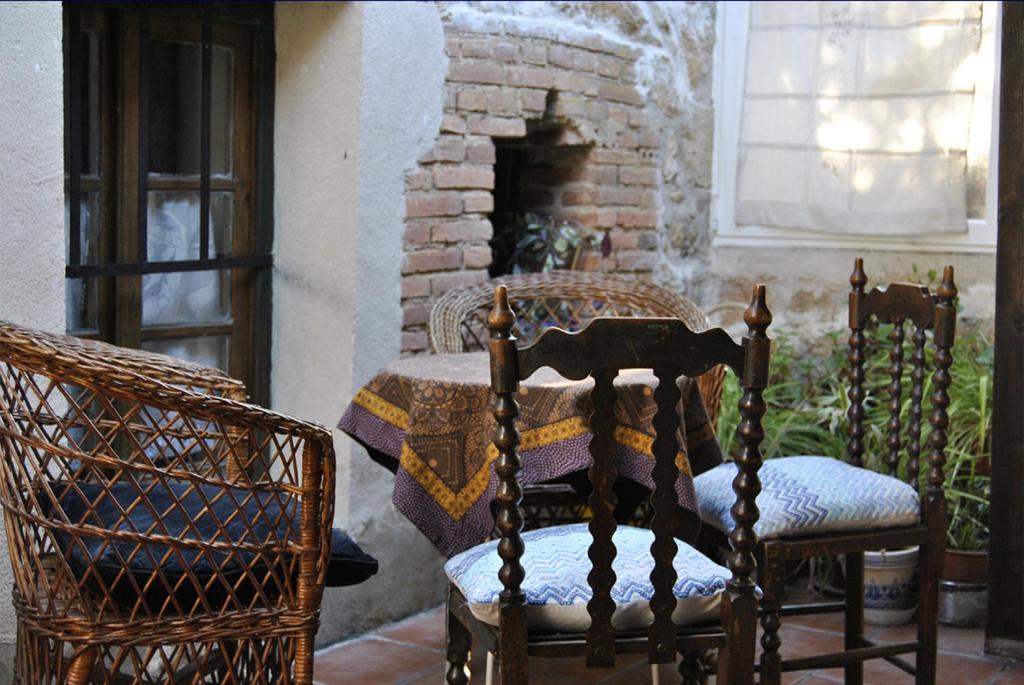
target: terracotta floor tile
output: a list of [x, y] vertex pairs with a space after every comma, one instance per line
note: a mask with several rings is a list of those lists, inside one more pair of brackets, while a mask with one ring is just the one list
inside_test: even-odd
[[[442, 685], [444, 677], [444, 612], [439, 608], [385, 627], [360, 639], [325, 649], [317, 654], [315, 672], [317, 682], [323, 685], [362, 685]], [[939, 626], [939, 685], [1024, 685], [1024, 664], [1007, 665], [1007, 660], [981, 657], [983, 634], [981, 630], [966, 630]], [[642, 685], [651, 681], [649, 668], [642, 655], [619, 656], [617, 669], [586, 670], [582, 659], [530, 659], [531, 685]], [[841, 623], [832, 621], [832, 615], [785, 620], [781, 633], [784, 659], [836, 651], [842, 648]], [[874, 660], [865, 664], [865, 685], [897, 685], [913, 683], [911, 677], [884, 661]], [[785, 685], [824, 685], [844, 682], [842, 669], [783, 674]], [[916, 635], [915, 624], [870, 630], [868, 634], [875, 639], [887, 641], [908, 641]], [[485, 655], [480, 651], [471, 665], [476, 683], [483, 683]], [[678, 683], [676, 665], [663, 665], [660, 669], [662, 683]]]
[[[946, 626], [940, 626], [938, 634], [937, 644], [939, 651], [980, 657], [984, 656], [984, 628], [969, 629]], [[884, 628], [870, 634], [873, 639], [888, 642], [899, 642], [916, 640], [917, 632], [917, 625], [915, 621], [904, 625]]]
[[401, 644], [375, 638], [375, 637], [362, 638], [325, 649], [317, 654], [314, 669], [314, 679], [323, 685], [395, 685], [410, 681], [431, 668], [443, 674], [444, 654], [435, 650]]
[[1024, 685], [1024, 663], [1018, 663], [1009, 666], [995, 677], [991, 682], [990, 680], [991, 685]]
[[375, 634], [380, 637], [400, 642], [413, 644], [442, 651], [446, 649], [445, 636], [445, 612], [443, 607], [439, 607], [433, 610], [419, 614], [394, 624], [382, 628]]
[[[624, 668], [605, 680], [600, 681], [600, 685], [645, 685], [652, 682], [650, 666], [646, 663], [636, 663], [628, 667]], [[664, 685], [673, 685], [679, 682], [678, 668], [672, 664], [659, 665], [660, 682]], [[714, 685], [713, 677], [708, 685]]]

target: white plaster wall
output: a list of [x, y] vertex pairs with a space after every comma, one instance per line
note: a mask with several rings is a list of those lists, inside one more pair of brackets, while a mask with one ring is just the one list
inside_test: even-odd
[[923, 278], [932, 269], [940, 273], [946, 264], [954, 265], [960, 297], [959, 319], [966, 324], [990, 327], [994, 316], [994, 256], [988, 255], [939, 253], [889, 252], [871, 250], [746, 248], [742, 247], [711, 248], [709, 265], [703, 275], [702, 300], [707, 308], [731, 302], [737, 305], [711, 312], [712, 323], [735, 326], [738, 333], [742, 328], [742, 306], [749, 302], [752, 285], [757, 282], [766, 283], [768, 305], [774, 315], [772, 330], [788, 334], [796, 344], [822, 342], [822, 334], [847, 327], [848, 280], [855, 256], [862, 256], [870, 287], [911, 278], [914, 264]]
[[[276, 11], [276, 63], [274, 153], [275, 197], [272, 363], [272, 403], [275, 408], [333, 426], [351, 392], [352, 328], [355, 294], [356, 191], [359, 114], [356, 97], [359, 88], [360, 10], [351, 3], [280, 3]], [[341, 468], [335, 506], [341, 513], [347, 509], [347, 472]]]
[[0, 2], [0, 110], [0, 280], [0, 318], [59, 332], [64, 330], [63, 100], [62, 11], [59, 3]]
[[[64, 315], [63, 112], [62, 15], [61, 3], [0, 2], [0, 118], [0, 319], [57, 332], [65, 331]], [[0, 547], [0, 645], [0, 683], [10, 682], [12, 676], [15, 621], [11, 602], [11, 571], [4, 543]]]
[[[400, 280], [404, 210], [404, 173], [431, 143], [441, 121], [441, 99], [445, 62], [440, 18], [434, 5], [415, 3], [281, 3], [276, 13], [275, 180], [275, 254], [272, 393], [273, 407], [334, 426], [354, 392], [380, 367], [398, 357], [401, 325]], [[370, 460], [363, 450], [335, 429], [338, 466], [336, 521], [382, 562], [380, 574], [358, 588], [326, 591], [318, 641], [322, 644], [438, 603], [444, 590], [440, 555], [391, 505], [393, 476]]]
[[[362, 385], [383, 365], [399, 357], [401, 324], [400, 288], [404, 224], [404, 176], [432, 144], [441, 122], [443, 85], [446, 65], [442, 27], [437, 8], [432, 3], [361, 2], [363, 15], [358, 204], [358, 229], [353, 374], [353, 388]], [[336, 629], [346, 633], [439, 604], [445, 588], [441, 555], [392, 505], [393, 476], [369, 459], [361, 447], [353, 444], [351, 454], [348, 528], [381, 560], [381, 572], [356, 592], [345, 593], [345, 611], [336, 613], [325, 607], [325, 632], [330, 619], [339, 614], [344, 620]]]

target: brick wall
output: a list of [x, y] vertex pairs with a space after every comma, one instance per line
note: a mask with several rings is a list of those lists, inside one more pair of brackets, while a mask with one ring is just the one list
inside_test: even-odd
[[[537, 185], [549, 188], [551, 213], [611, 234], [613, 253], [603, 264], [606, 271], [650, 272], [654, 265], [658, 214], [655, 189], [658, 136], [651, 130], [636, 83], [636, 50], [595, 35], [565, 43], [521, 34], [484, 34], [447, 24], [446, 49], [449, 60], [442, 125], [435, 145], [406, 176], [406, 219], [402, 290], [403, 319], [402, 348], [406, 354], [429, 348], [426, 325], [432, 300], [447, 290], [486, 279], [492, 253], [487, 243], [494, 233], [488, 216], [493, 209], [495, 139], [526, 137], [528, 130], [555, 125], [560, 135], [537, 157], [557, 178], [535, 178]], [[557, 160], [561, 146], [565, 147], [564, 165]]]

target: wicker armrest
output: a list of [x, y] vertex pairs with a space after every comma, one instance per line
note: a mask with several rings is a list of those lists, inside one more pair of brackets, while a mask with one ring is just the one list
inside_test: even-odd
[[220, 369], [191, 362], [158, 353], [121, 347], [99, 341], [26, 329], [0, 322], [0, 336], [14, 333], [20, 337], [30, 332], [33, 343], [41, 348], [49, 347], [56, 353], [73, 354], [102, 359], [121, 367], [164, 382], [200, 392], [242, 401], [249, 399], [244, 382], [230, 376]]

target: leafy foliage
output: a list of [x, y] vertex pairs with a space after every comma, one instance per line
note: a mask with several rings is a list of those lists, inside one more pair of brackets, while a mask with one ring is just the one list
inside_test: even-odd
[[[768, 410], [764, 419], [765, 437], [762, 448], [765, 458], [801, 455], [822, 455], [845, 459], [847, 446], [846, 415], [849, 407], [845, 331], [828, 334], [826, 355], [797, 355], [786, 334], [775, 334], [770, 383], [764, 394]], [[987, 548], [990, 481], [987, 468], [991, 454], [991, 428], [992, 344], [981, 332], [960, 332], [954, 347], [950, 396], [945, 493], [949, 506], [948, 546], [960, 550], [981, 550]], [[865, 465], [879, 471], [885, 471], [888, 408], [888, 338], [892, 325], [879, 325], [867, 331], [867, 357]], [[724, 450], [735, 453], [740, 391], [738, 381], [730, 374], [725, 385], [717, 433]], [[901, 425], [908, 425], [910, 403], [909, 395], [911, 366], [905, 358], [901, 415]], [[925, 400], [922, 424], [921, 477], [922, 485], [927, 470], [928, 404]], [[906, 477], [905, 432], [899, 477]], [[924, 398], [930, 397], [930, 374], [924, 382]]]
[[550, 215], [528, 212], [519, 217], [515, 246], [510, 259], [510, 273], [525, 273], [542, 272], [570, 268], [580, 246], [589, 242], [593, 246], [597, 245], [596, 238], [587, 231], [576, 224], [563, 220], [556, 220]]

